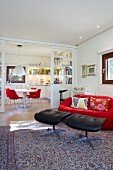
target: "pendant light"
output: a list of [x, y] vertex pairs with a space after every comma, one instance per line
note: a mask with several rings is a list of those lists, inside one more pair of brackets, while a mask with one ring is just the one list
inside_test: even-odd
[[[24, 68], [20, 65], [17, 65], [13, 70], [13, 75], [20, 76], [26, 75]], [[20, 48], [22, 48], [22, 45], [17, 45], [17, 46], [19, 49], [18, 57], [19, 59], [20, 52]]]

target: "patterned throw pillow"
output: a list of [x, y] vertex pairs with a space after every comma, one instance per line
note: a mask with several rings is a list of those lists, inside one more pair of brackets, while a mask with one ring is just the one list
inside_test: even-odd
[[109, 107], [110, 98], [106, 99], [104, 98], [95, 98], [91, 97], [90, 100], [90, 110], [94, 110], [103, 111], [108, 111]]
[[88, 98], [82, 98], [72, 97], [72, 103], [71, 107], [77, 108], [86, 109], [87, 111], [88, 107], [87, 109]]

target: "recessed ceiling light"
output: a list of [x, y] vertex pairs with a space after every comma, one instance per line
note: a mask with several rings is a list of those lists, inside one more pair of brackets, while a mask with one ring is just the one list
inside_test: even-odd
[[82, 39], [81, 35], [79, 38], [80, 39]]
[[97, 25], [97, 29], [101, 28], [99, 27], [101, 26]]

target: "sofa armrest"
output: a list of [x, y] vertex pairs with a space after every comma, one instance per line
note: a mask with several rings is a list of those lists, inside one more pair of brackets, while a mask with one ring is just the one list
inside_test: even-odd
[[60, 107], [62, 105], [68, 107], [70, 107], [72, 103], [72, 98], [70, 97], [68, 98], [61, 102], [62, 103], [58, 106]]

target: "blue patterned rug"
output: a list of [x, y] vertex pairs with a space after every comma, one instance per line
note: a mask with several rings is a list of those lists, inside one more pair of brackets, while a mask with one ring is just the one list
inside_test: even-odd
[[100, 141], [94, 141], [92, 142], [94, 146], [95, 150], [92, 149], [87, 142], [73, 143], [75, 142], [69, 143], [78, 138], [78, 133], [84, 134], [84, 132], [70, 129], [62, 123], [61, 123], [56, 127], [66, 129], [66, 131], [60, 134], [60, 138], [54, 134], [50, 134], [45, 136], [41, 136], [41, 134], [46, 132], [46, 130], [39, 130], [35, 131], [27, 129], [20, 130], [14, 131], [10, 131], [10, 127], [5, 127], [1, 126], [0, 129], [0, 170], [113, 170], [113, 131], [101, 131], [94, 133], [89, 133], [89, 136], [94, 136], [104, 138]]

